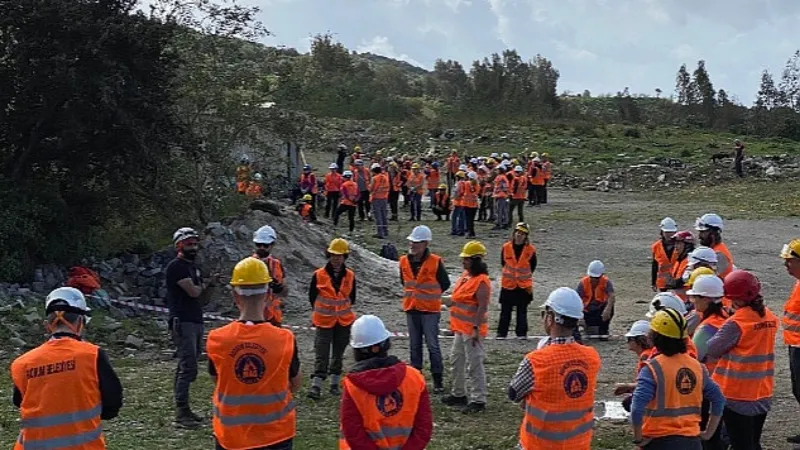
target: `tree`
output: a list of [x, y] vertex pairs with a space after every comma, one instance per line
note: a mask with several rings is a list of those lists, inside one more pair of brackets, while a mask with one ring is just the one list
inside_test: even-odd
[[716, 93], [705, 66], [705, 60], [700, 60], [693, 74], [693, 82], [694, 92], [693, 96], [699, 101], [701, 112], [706, 118], [708, 124], [712, 124], [714, 119], [717, 102], [715, 97]]
[[660, 98], [663, 92], [660, 88], [655, 88], [656, 98]]
[[688, 72], [685, 63], [680, 68], [676, 77], [676, 92], [678, 99], [678, 103], [681, 105], [688, 105], [694, 103], [694, 99], [691, 84], [691, 77]]
[[769, 110], [779, 105], [779, 92], [775, 85], [772, 74], [767, 70], [763, 70], [761, 78], [761, 83], [755, 103], [755, 106], [760, 109], [764, 109]]
[[793, 109], [797, 112], [800, 112], [800, 50], [797, 50], [787, 62], [783, 71], [779, 88], [779, 100], [780, 106], [786, 106]]

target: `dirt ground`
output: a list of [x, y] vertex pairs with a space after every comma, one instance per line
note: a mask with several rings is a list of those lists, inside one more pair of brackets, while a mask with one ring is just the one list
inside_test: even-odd
[[[612, 334], [623, 334], [634, 320], [643, 319], [649, 305], [635, 301], [648, 301], [653, 295], [650, 289], [650, 245], [658, 237], [658, 223], [663, 216], [676, 218], [680, 229], [691, 229], [695, 218], [714, 209], [715, 205], [700, 205], [666, 202], [638, 194], [552, 190], [548, 206], [525, 208], [525, 218], [533, 227], [532, 241], [537, 248], [539, 264], [535, 274], [535, 301], [528, 313], [532, 336], [543, 334], [537, 307], [552, 289], [562, 286], [575, 287], [591, 260], [600, 259], [606, 264], [607, 274], [615, 284], [618, 306], [612, 324]], [[797, 219], [751, 220], [727, 220], [723, 238], [731, 249], [737, 267], [754, 271], [761, 279], [768, 306], [779, 314], [793, 282], [783, 267], [778, 253], [785, 242], [800, 235]], [[764, 441], [766, 448], [787, 448], [783, 437], [800, 431], [793, 418], [798, 409], [790, 389], [787, 353], [780, 337], [776, 349], [776, 387], [773, 411], [768, 417]], [[601, 354], [603, 365], [596, 396], [598, 400], [613, 400], [613, 384], [633, 380], [635, 362], [620, 338], [606, 342], [591, 342]], [[430, 213], [423, 213], [423, 222], [434, 230], [433, 251], [443, 255], [452, 279], [461, 272], [457, 255], [466, 239], [449, 236], [449, 223], [434, 221]], [[398, 280], [396, 308], [387, 308], [387, 298], [371, 298], [370, 292], [360, 292], [357, 312], [379, 314], [393, 331], [405, 331], [405, 318], [400, 308], [400, 289]], [[491, 341], [487, 343], [487, 366], [500, 359], [506, 364], [514, 364], [536, 345], [536, 340], [515, 341]], [[489, 231], [492, 225], [480, 223], [475, 227], [479, 237], [489, 250], [488, 264], [495, 284], [499, 281], [499, 259], [500, 247], [509, 234]], [[407, 222], [408, 214], [401, 211], [401, 221], [391, 223], [390, 238], [402, 253], [406, 247], [405, 237], [417, 223]], [[374, 232], [374, 223], [360, 222], [353, 240], [375, 250], [379, 247], [379, 241], [370, 237]], [[496, 301], [499, 290], [496, 286], [490, 313], [490, 336], [494, 335], [499, 314], [499, 305]], [[493, 379], [489, 370], [492, 397], [502, 398], [508, 379]], [[300, 348], [313, 349], [313, 335], [298, 332]], [[394, 351], [399, 357], [407, 358], [407, 341], [400, 339], [395, 342]], [[444, 357], [449, 353], [449, 341], [442, 341]], [[442, 327], [447, 327], [447, 313], [442, 313]], [[628, 426], [619, 426], [622, 433]], [[290, 316], [286, 321], [296, 323]]]

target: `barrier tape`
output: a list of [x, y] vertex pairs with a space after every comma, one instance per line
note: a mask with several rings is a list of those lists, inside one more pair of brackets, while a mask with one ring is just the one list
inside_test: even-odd
[[[121, 297], [120, 299], [108, 298], [112, 303], [142, 310], [167, 314], [169, 313], [169, 309], [164, 307], [139, 303], [134, 301], [138, 297]], [[237, 319], [218, 315], [204, 313], [203, 317], [207, 319], [225, 322], [231, 322]], [[317, 329], [312, 326], [304, 326], [283, 324], [282, 327], [288, 329], [306, 331], [314, 331]], [[582, 335], [583, 338], [590, 339], [607, 339], [624, 337], [621, 335]], [[390, 332], [390, 336], [396, 338], [401, 338], [405, 339], [410, 337], [409, 333], [399, 332]], [[485, 340], [511, 340], [520, 339], [515, 337], [501, 338], [487, 336]], [[541, 339], [547, 337], [540, 335], [529, 335], [526, 339]], [[443, 334], [438, 337], [444, 339], [454, 338], [453, 334]], [[95, 296], [86, 296], [90, 298]]]

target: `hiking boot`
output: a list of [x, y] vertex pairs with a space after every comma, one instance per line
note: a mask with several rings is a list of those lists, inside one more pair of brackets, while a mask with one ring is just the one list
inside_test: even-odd
[[443, 383], [443, 374], [436, 373], [432, 374], [432, 375], [434, 382], [434, 394], [437, 395], [442, 395], [446, 392], [445, 391]]
[[471, 402], [460, 411], [464, 414], [470, 414], [477, 413], [485, 411], [486, 407], [485, 403]]
[[205, 422], [205, 418], [189, 410], [187, 415], [197, 422], [201, 423]]
[[311, 386], [307, 394], [308, 398], [315, 400], [319, 400], [321, 397], [321, 388], [318, 386]]
[[340, 387], [339, 384], [331, 384], [330, 389], [329, 391], [331, 395], [337, 397], [341, 395]]
[[191, 429], [195, 429], [201, 426], [201, 420], [196, 420], [195, 418], [201, 419], [193, 413], [189, 408], [181, 408], [176, 412], [176, 416], [174, 422], [177, 427], [182, 428]]
[[461, 396], [447, 395], [441, 399], [442, 403], [448, 406], [464, 406], [468, 404], [467, 396]]

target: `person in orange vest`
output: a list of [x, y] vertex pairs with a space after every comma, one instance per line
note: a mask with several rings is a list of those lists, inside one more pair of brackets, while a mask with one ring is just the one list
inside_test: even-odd
[[609, 326], [614, 313], [615, 297], [615, 292], [613, 284], [605, 274], [605, 266], [600, 260], [594, 260], [589, 264], [586, 275], [577, 286], [576, 290], [582, 299], [584, 304], [584, 318], [586, 327], [597, 327], [597, 334], [601, 336], [601, 340], [606, 340], [609, 333]]
[[544, 329], [549, 338], [542, 342], [540, 347], [525, 356], [509, 385], [507, 395], [510, 400], [521, 405], [525, 412], [519, 433], [519, 448], [525, 450], [590, 450], [592, 437], [594, 398], [601, 361], [596, 349], [576, 343], [572, 335], [583, 315], [582, 301], [573, 289], [562, 287], [551, 292], [543, 306], [542, 316]]
[[549, 182], [552, 177], [552, 163], [549, 159], [549, 154], [545, 152], [541, 154], [542, 169], [544, 174], [544, 184], [542, 188], [542, 199], [541, 203], [546, 204], [548, 203], [548, 188]]
[[[633, 442], [639, 449], [652, 450], [667, 450], [671, 449], [702, 450], [702, 441], [708, 441], [718, 428], [725, 403], [720, 387], [712, 380], [704, 366], [694, 358], [687, 354], [686, 339], [686, 321], [680, 313], [667, 307], [657, 312], [650, 322], [653, 344], [658, 351], [657, 355], [646, 361], [638, 376], [631, 406], [631, 421], [634, 435]], [[704, 400], [710, 404], [710, 417], [706, 423], [702, 423], [701, 411]]]
[[[488, 333], [488, 311], [491, 295], [491, 284], [484, 259], [487, 253], [484, 245], [479, 241], [470, 241], [462, 249], [460, 254], [464, 270], [456, 283], [451, 297], [450, 312], [450, 329], [455, 334], [450, 357], [452, 368], [452, 385], [451, 394], [441, 399], [447, 406], [462, 406], [462, 413], [469, 414], [484, 411], [486, 407], [487, 391], [484, 362], [485, 358], [484, 340]], [[469, 379], [469, 390], [467, 390], [467, 375]]]
[[269, 290], [267, 297], [264, 315], [267, 321], [276, 326], [281, 327], [283, 315], [282, 308], [282, 299], [288, 298], [288, 287], [285, 286], [284, 281], [285, 274], [282, 262], [271, 253], [277, 237], [274, 229], [268, 225], [264, 225], [254, 232], [253, 238], [253, 242], [255, 246], [255, 252], [253, 256], [261, 260], [267, 265], [272, 280], [269, 284]]
[[[632, 324], [631, 329], [624, 335], [628, 350], [635, 354], [637, 358], [636, 368], [634, 374], [634, 379], [637, 377], [641, 369], [649, 358], [653, 346], [650, 337], [650, 322], [647, 320], [638, 320]], [[621, 403], [625, 411], [630, 412], [631, 408], [632, 396], [637, 384], [635, 383], [619, 383], [615, 384], [614, 395], [619, 396], [624, 396]]]
[[[784, 245], [780, 255], [787, 271], [795, 280], [794, 286], [784, 306], [784, 311], [782, 319], [784, 343], [788, 346], [790, 375], [793, 394], [796, 400], [800, 403], [800, 239], [795, 239]], [[788, 438], [788, 442], [800, 445], [800, 434]]]
[[665, 217], [660, 224], [660, 236], [658, 240], [652, 244], [651, 249], [652, 254], [651, 273], [651, 287], [654, 292], [663, 292], [667, 290], [669, 280], [673, 267], [676, 263], [678, 254], [674, 252], [675, 246], [675, 240], [672, 239], [678, 230], [676, 223], [671, 217]]
[[463, 209], [466, 228], [466, 236], [468, 239], [476, 237], [474, 224], [475, 222], [475, 217], [478, 211], [479, 203], [480, 187], [477, 180], [477, 172], [469, 172], [468, 176], [468, 180], [463, 183], [463, 194], [461, 200], [461, 205]]
[[249, 257], [242, 260], [234, 267], [230, 282], [235, 303], [240, 312], [239, 319], [209, 332], [206, 347], [209, 362], [208, 371], [214, 381], [213, 406], [213, 431], [217, 450], [252, 449], [291, 450], [296, 430], [296, 414], [293, 395], [302, 385], [297, 346], [293, 332], [270, 324], [264, 316], [271, 277], [266, 264], [258, 258]]
[[388, 354], [391, 347], [390, 333], [380, 319], [373, 315], [363, 315], [353, 323], [350, 343], [356, 363], [344, 378], [340, 410], [340, 421], [341, 437], [339, 443], [339, 450], [362, 449], [383, 449], [424, 450], [430, 441], [433, 430], [433, 417], [424, 377], [417, 369], [410, 367], [395, 357]]
[[300, 191], [302, 195], [308, 194], [312, 196], [312, 203], [316, 206], [316, 197], [318, 193], [318, 185], [316, 176], [313, 172], [312, 166], [306, 163], [303, 168], [303, 173], [300, 175], [299, 182]]
[[434, 196], [438, 189], [438, 185], [440, 184], [440, 177], [439, 164], [437, 161], [433, 161], [429, 169], [426, 169], [425, 173], [426, 183], [431, 205], [433, 205]]
[[11, 363], [10, 370], [13, 383], [13, 405], [19, 409], [21, 429], [13, 450], [38, 449], [59, 449], [102, 450], [106, 448], [101, 422], [116, 418], [123, 403], [123, 389], [105, 351], [99, 347], [81, 339], [87, 323], [86, 315], [89, 311], [84, 295], [77, 289], [63, 286], [50, 292], [45, 301], [45, 328], [50, 338], [40, 346], [21, 355]]
[[528, 179], [525, 175], [522, 166], [517, 165], [514, 169], [514, 175], [510, 184], [511, 200], [509, 212], [509, 220], [513, 217], [515, 208], [517, 209], [519, 222], [524, 222], [524, 207], [527, 194], [528, 184]]
[[494, 188], [493, 179], [494, 179], [487, 166], [481, 166], [480, 173], [484, 175], [481, 181], [481, 204], [479, 209], [478, 218], [479, 221], [493, 222], [495, 220], [494, 215], [494, 202], [492, 197]]
[[451, 286], [450, 280], [441, 257], [432, 253], [428, 247], [432, 239], [432, 233], [429, 227], [421, 225], [414, 228], [408, 238], [408, 254], [401, 256], [399, 261], [400, 279], [404, 287], [403, 309], [406, 315], [410, 343], [409, 347], [411, 365], [420, 371], [423, 366], [423, 353], [422, 346], [423, 336], [429, 352], [431, 372], [434, 383], [434, 393], [444, 394], [443, 375], [444, 370], [438, 335], [441, 305], [441, 294]]
[[723, 417], [733, 450], [759, 449], [763, 427], [768, 413], [771, 408], [774, 386], [774, 350], [779, 321], [770, 309], [766, 307], [761, 292], [761, 283], [751, 272], [735, 270], [724, 278], [724, 295], [733, 302], [735, 311], [708, 342], [707, 358], [718, 359], [712, 378], [720, 387], [727, 401]]
[[456, 174], [460, 169], [461, 162], [457, 151], [453, 150], [450, 155], [447, 159], [447, 184], [449, 189], [452, 189], [452, 187], [456, 181]]
[[450, 214], [451, 204], [450, 199], [447, 193], [447, 184], [439, 184], [438, 190], [434, 196], [433, 205], [433, 211], [436, 216], [436, 221], [441, 221], [443, 215], [445, 220], [450, 221]]
[[502, 270], [500, 300], [501, 310], [497, 333], [497, 339], [506, 339], [514, 307], [517, 311], [515, 332], [518, 339], [527, 339], [528, 326], [527, 313], [528, 306], [533, 299], [533, 274], [537, 265], [536, 247], [529, 242], [530, 227], [527, 223], [521, 222], [516, 224], [511, 239], [502, 246], [501, 253]]
[[532, 161], [532, 165], [529, 171], [529, 181], [533, 188], [534, 194], [533, 201], [533, 206], [543, 205], [544, 197], [545, 174], [539, 157], [535, 157]]
[[497, 166], [497, 174], [494, 179], [494, 189], [493, 193], [495, 216], [496, 214], [496, 223], [492, 230], [500, 230], [510, 227], [510, 220], [508, 212], [508, 198], [510, 190], [509, 180], [506, 174], [507, 168], [503, 163]]
[[411, 171], [412, 161], [404, 160], [402, 165], [402, 169], [400, 172], [401, 177], [402, 185], [401, 191], [403, 196], [403, 208], [408, 208], [411, 200], [411, 194], [408, 188], [407, 183], [411, 175]]
[[695, 228], [699, 233], [699, 240], [701, 245], [711, 248], [717, 255], [717, 274], [724, 280], [732, 271], [736, 269], [733, 258], [726, 244], [722, 242], [722, 233], [724, 226], [722, 218], [716, 214], [711, 213], [704, 215], [696, 220]]
[[341, 215], [346, 212], [348, 214], [349, 224], [349, 232], [353, 233], [355, 226], [355, 216], [356, 206], [359, 200], [360, 195], [356, 183], [352, 181], [353, 174], [349, 169], [343, 172], [343, 181], [341, 193], [340, 203], [334, 216], [334, 227], [338, 227], [338, 222]]
[[452, 201], [453, 209], [451, 220], [451, 235], [456, 236], [463, 236], [466, 232], [466, 214], [463, 205], [463, 199], [465, 188], [465, 183], [466, 173], [462, 171], [458, 171], [455, 175], [455, 187], [452, 189], [453, 195]]
[[329, 167], [330, 171], [325, 177], [324, 182], [324, 186], [326, 197], [326, 204], [324, 218], [331, 218], [331, 214], [335, 214], [338, 204], [340, 196], [341, 186], [344, 181], [338, 170], [338, 165], [335, 163], [331, 163]]
[[389, 177], [378, 163], [373, 163], [371, 167], [373, 175], [369, 188], [370, 194], [371, 209], [376, 225], [376, 233], [373, 237], [381, 239], [387, 238], [389, 233], [388, 214], [388, 200], [391, 187]]
[[353, 180], [356, 184], [358, 188], [359, 194], [357, 206], [360, 221], [364, 221], [367, 219], [372, 220], [370, 208], [369, 196], [370, 174], [369, 170], [364, 165], [363, 160], [357, 159], [351, 167], [351, 170], [353, 174]]
[[297, 206], [297, 211], [305, 223], [312, 222], [317, 222], [315, 211], [313, 204], [314, 200], [313, 196], [310, 194], [305, 194], [302, 199], [302, 203]]
[[236, 185], [237, 193], [242, 194], [246, 194], [250, 178], [251, 170], [250, 161], [248, 156], [244, 156], [241, 158], [240, 165], [236, 169]]
[[421, 167], [418, 163], [414, 163], [411, 167], [412, 171], [406, 183], [411, 201], [410, 206], [411, 216], [410, 221], [421, 221], [421, 202], [424, 189], [424, 175], [421, 171]]
[[249, 182], [246, 189], [246, 196], [252, 199], [260, 198], [263, 194], [263, 188], [261, 184], [263, 179], [262, 175], [259, 173], [255, 173], [253, 176], [253, 181]]
[[[691, 356], [697, 358], [697, 350], [691, 338], [700, 321], [700, 316], [696, 314], [696, 311], [687, 311], [685, 303], [677, 296], [669, 292], [655, 294], [651, 300], [648, 311], [644, 316], [651, 320], [659, 311], [668, 308], [677, 311], [683, 316], [687, 323], [687, 337], [686, 341], [687, 351]], [[657, 355], [657, 349], [653, 348], [650, 357]]]
[[390, 180], [390, 185], [391, 187], [389, 195], [389, 203], [391, 214], [390, 221], [399, 221], [398, 211], [399, 197], [404, 185], [404, 181], [401, 175], [398, 164], [392, 160], [388, 167], [388, 173]]
[[687, 288], [686, 285], [687, 280], [682, 277], [687, 270], [689, 262], [689, 255], [694, 251], [695, 239], [690, 231], [679, 231], [672, 236], [673, 243], [671, 260], [674, 259], [667, 284], [667, 290], [677, 295], [686, 303], [688, 303], [688, 297], [685, 292]]
[[316, 329], [315, 342], [315, 368], [308, 396], [315, 400], [321, 398], [321, 391], [324, 380], [330, 375], [330, 394], [336, 396], [340, 394], [340, 377], [342, 372], [343, 356], [350, 337], [350, 328], [355, 319], [355, 315], [352, 309], [356, 301], [356, 282], [355, 273], [344, 265], [350, 253], [349, 243], [345, 239], [337, 238], [331, 241], [326, 252], [328, 262], [326, 266], [315, 271], [312, 277], [309, 290], [309, 300], [313, 309], [312, 322]]

